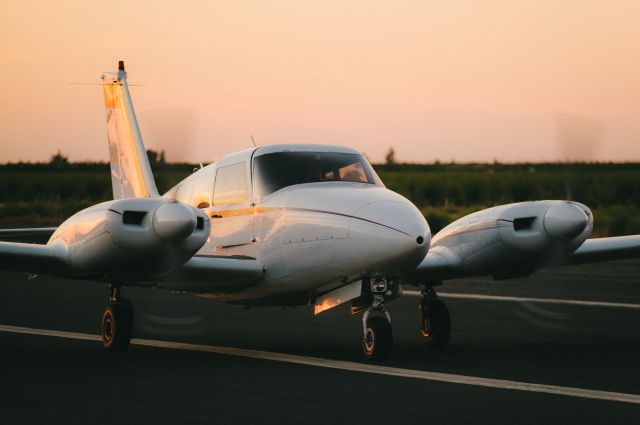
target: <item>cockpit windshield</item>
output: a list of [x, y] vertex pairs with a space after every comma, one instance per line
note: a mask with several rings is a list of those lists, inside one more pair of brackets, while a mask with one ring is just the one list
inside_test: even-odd
[[262, 198], [282, 188], [293, 185], [306, 183], [343, 181], [378, 185], [382, 184], [367, 160], [361, 154], [332, 152], [276, 152], [255, 157], [253, 163], [254, 187], [256, 198]]

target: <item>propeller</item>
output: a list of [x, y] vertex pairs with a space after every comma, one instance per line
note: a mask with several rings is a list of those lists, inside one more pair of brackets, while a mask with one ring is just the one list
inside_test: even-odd
[[566, 199], [573, 199], [574, 187], [574, 179], [576, 171], [574, 165], [577, 162], [588, 162], [593, 161], [595, 152], [603, 137], [605, 132], [605, 124], [593, 118], [587, 116], [564, 113], [555, 115], [556, 141], [561, 155], [561, 159], [566, 165], [566, 174], [565, 181]]
[[605, 127], [603, 123], [593, 118], [586, 116], [571, 114], [557, 114], [555, 120], [557, 140], [561, 153], [564, 162], [588, 162], [593, 160], [594, 153], [603, 136]]

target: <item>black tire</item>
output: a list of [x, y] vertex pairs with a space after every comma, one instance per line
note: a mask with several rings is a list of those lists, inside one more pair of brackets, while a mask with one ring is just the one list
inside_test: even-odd
[[126, 351], [129, 346], [132, 334], [133, 316], [133, 310], [131, 304], [126, 301], [113, 303], [106, 307], [102, 317], [101, 326], [101, 331], [103, 347], [109, 351], [120, 352]]
[[373, 317], [367, 320], [365, 335], [363, 335], [362, 342], [362, 348], [366, 359], [373, 362], [383, 361], [389, 358], [393, 347], [393, 335], [391, 326], [385, 317]]
[[424, 299], [420, 304], [420, 316], [421, 334], [424, 342], [427, 347], [442, 347], [446, 346], [450, 338], [451, 330], [451, 321], [448, 309], [444, 303], [438, 299], [425, 301]]

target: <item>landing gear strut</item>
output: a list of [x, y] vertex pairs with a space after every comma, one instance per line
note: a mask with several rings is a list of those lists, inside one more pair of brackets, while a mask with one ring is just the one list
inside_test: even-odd
[[451, 330], [451, 321], [448, 309], [444, 303], [440, 300], [432, 287], [429, 287], [422, 291], [423, 297], [419, 305], [421, 332], [424, 342], [427, 347], [444, 347], [449, 341]]
[[109, 284], [110, 292], [109, 304], [105, 309], [102, 317], [101, 326], [101, 331], [102, 341], [104, 348], [110, 351], [122, 352], [127, 350], [129, 345], [132, 333], [133, 315], [133, 307], [130, 301], [120, 295], [120, 285]]
[[[363, 320], [363, 331], [362, 348], [366, 359], [370, 361], [377, 362], [386, 360], [391, 353], [393, 345], [393, 335], [391, 325], [391, 319], [389, 314], [384, 307], [384, 300], [383, 295], [373, 295], [373, 305], [364, 313]], [[369, 317], [372, 311], [381, 313], [385, 316], [379, 316]]]

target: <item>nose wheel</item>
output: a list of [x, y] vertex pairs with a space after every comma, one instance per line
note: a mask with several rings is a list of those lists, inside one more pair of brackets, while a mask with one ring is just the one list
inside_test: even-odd
[[384, 361], [390, 356], [393, 345], [393, 336], [391, 326], [385, 317], [371, 317], [366, 323], [362, 343], [363, 352], [366, 359], [373, 362]]
[[444, 302], [439, 299], [432, 288], [427, 288], [423, 293], [423, 297], [419, 305], [421, 333], [424, 342], [427, 347], [442, 347], [446, 346], [449, 340], [451, 332], [451, 321], [449, 312]]
[[[381, 299], [374, 300], [374, 304], [364, 313], [363, 320], [363, 328], [362, 347], [363, 353], [366, 359], [372, 362], [380, 362], [389, 358], [393, 347], [393, 336], [390, 315], [385, 309]], [[382, 316], [377, 315], [370, 318], [371, 311], [381, 313]]]
[[104, 310], [101, 322], [101, 334], [103, 347], [109, 351], [120, 352], [126, 351], [130, 343], [132, 333], [133, 317], [133, 307], [130, 301], [121, 296], [119, 287], [115, 286], [110, 286], [111, 294], [109, 304]]

